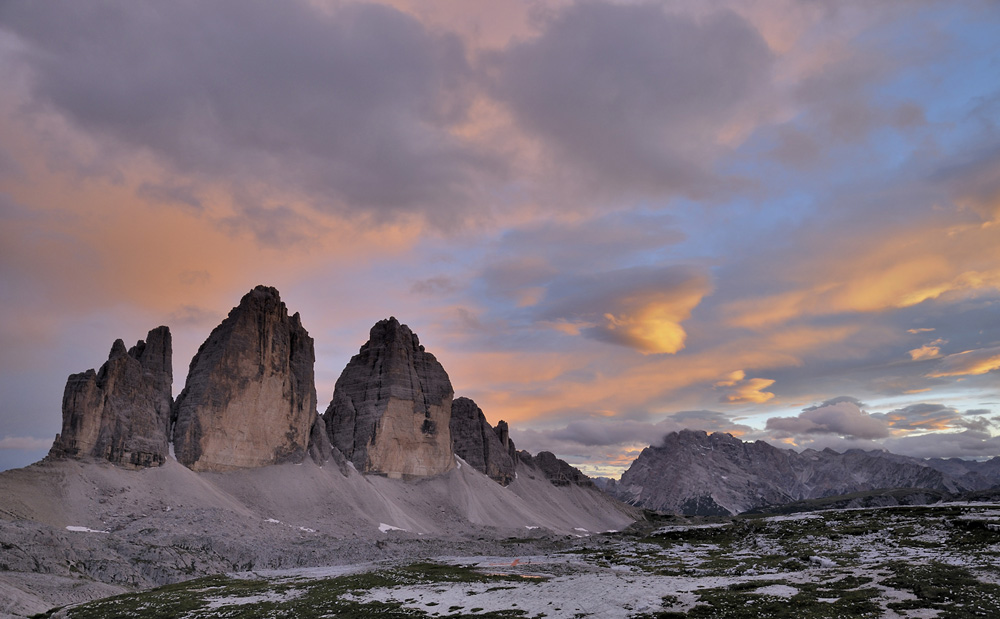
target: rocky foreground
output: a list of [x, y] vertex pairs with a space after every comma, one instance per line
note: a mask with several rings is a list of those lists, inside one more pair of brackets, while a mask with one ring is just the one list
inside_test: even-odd
[[631, 526], [627, 531], [544, 542], [513, 538], [461, 549], [425, 547], [425, 554], [313, 569], [250, 570], [117, 597], [54, 611], [45, 616], [79, 618], [164, 616], [183, 618], [286, 616], [303, 617], [524, 617], [552, 619], [590, 617], [609, 619], [828, 617], [874, 618], [993, 617], [1000, 602], [997, 561], [1000, 550], [1000, 514], [993, 505], [958, 505], [819, 512], [777, 517], [746, 517], [693, 521], [667, 518]]

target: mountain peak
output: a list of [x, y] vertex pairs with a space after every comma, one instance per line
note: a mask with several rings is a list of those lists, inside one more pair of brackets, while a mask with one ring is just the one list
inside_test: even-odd
[[420, 345], [418, 336], [394, 317], [377, 322], [371, 329], [369, 340], [350, 361], [336, 383], [332, 400], [325, 414], [330, 441], [361, 471], [394, 476], [428, 476], [445, 472], [455, 467], [450, 430], [453, 390], [449, 377], [439, 362]]
[[167, 455], [171, 405], [172, 361], [171, 337], [168, 327], [159, 327], [149, 332], [145, 341], [140, 340], [131, 350], [127, 350], [121, 338], [114, 342], [107, 360], [96, 373], [93, 369], [69, 376], [64, 393], [62, 407], [63, 423], [50, 451], [49, 457], [98, 458], [123, 466], [144, 467], [161, 465]]
[[313, 365], [315, 359], [313, 341], [296, 317], [290, 317], [278, 292], [274, 287], [258, 286], [248, 292], [201, 346], [191, 363], [185, 387], [175, 402], [173, 438], [178, 461], [196, 470], [217, 471], [257, 467], [275, 463], [300, 461], [305, 457], [312, 428], [317, 416]]

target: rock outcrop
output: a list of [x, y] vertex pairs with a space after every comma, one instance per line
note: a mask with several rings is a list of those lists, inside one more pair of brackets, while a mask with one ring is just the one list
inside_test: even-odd
[[173, 437], [177, 460], [196, 471], [224, 471], [303, 461], [310, 446], [310, 434], [317, 418], [314, 373], [314, 342], [303, 326], [298, 313], [290, 316], [276, 289], [259, 285], [245, 296], [201, 346], [192, 360], [184, 389], [175, 402]]
[[108, 359], [96, 373], [93, 369], [69, 376], [64, 392], [62, 408], [62, 429], [51, 448], [49, 457], [100, 458], [122, 466], [141, 467], [160, 466], [168, 454], [168, 441], [172, 399], [172, 343], [169, 328], [162, 326], [150, 331], [145, 339], [127, 351], [121, 339], [114, 342]]
[[410, 329], [393, 318], [381, 321], [372, 327], [369, 340], [350, 361], [336, 383], [332, 401], [324, 415], [331, 443], [361, 472], [382, 474], [392, 477], [437, 475], [455, 467], [450, 430], [453, 390], [445, 370], [432, 354], [426, 352]]
[[667, 434], [661, 444], [644, 449], [617, 484], [608, 484], [608, 491], [618, 498], [638, 506], [660, 511], [697, 515], [733, 514], [808, 499], [814, 499], [888, 488], [918, 488], [953, 493], [977, 489], [966, 476], [957, 478], [935, 469], [924, 461], [881, 451], [850, 450], [842, 454], [829, 449], [821, 451], [808, 449], [798, 453], [790, 449], [780, 449], [762, 441], [744, 442], [728, 434], [684, 431]]
[[526, 465], [537, 469], [554, 485], [558, 486], [575, 485], [586, 487], [593, 487], [594, 485], [591, 479], [580, 471], [563, 460], [559, 459], [551, 452], [543, 451], [534, 456], [523, 450], [518, 453], [518, 458]]
[[460, 397], [453, 401], [451, 413], [450, 428], [453, 452], [470, 465], [506, 487], [514, 479], [517, 460], [517, 453], [509, 436], [507, 423], [501, 420], [495, 428], [490, 426], [482, 410], [470, 398]]

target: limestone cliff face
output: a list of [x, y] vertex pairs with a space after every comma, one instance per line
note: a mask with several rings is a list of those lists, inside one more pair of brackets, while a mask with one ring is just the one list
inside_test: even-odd
[[175, 402], [173, 438], [177, 460], [196, 471], [223, 471], [302, 461], [310, 445], [310, 432], [316, 420], [316, 395], [314, 377], [314, 346], [297, 313], [290, 317], [275, 288], [258, 286], [244, 296], [239, 304], [208, 337], [192, 360], [185, 387]]
[[119, 465], [135, 467], [159, 466], [167, 456], [171, 405], [172, 361], [172, 343], [169, 328], [162, 326], [149, 332], [146, 339], [127, 351], [122, 340], [115, 341], [108, 359], [96, 373], [93, 369], [69, 377], [65, 388], [62, 408], [63, 420], [61, 433], [56, 437], [49, 457], [100, 458]]
[[453, 390], [446, 372], [432, 354], [426, 352], [410, 329], [393, 318], [377, 322], [370, 332], [370, 339], [351, 360], [336, 383], [332, 401], [324, 415], [331, 443], [361, 472], [384, 474], [391, 477], [436, 475], [454, 468], [450, 430]]
[[495, 428], [491, 427], [481, 409], [470, 398], [460, 397], [453, 401], [450, 425], [451, 436], [454, 453], [478, 470], [506, 487], [514, 479], [517, 460], [517, 453], [509, 436], [507, 424], [501, 420]]

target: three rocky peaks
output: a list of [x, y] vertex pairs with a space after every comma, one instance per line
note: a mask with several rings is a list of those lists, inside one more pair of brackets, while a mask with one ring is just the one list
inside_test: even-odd
[[455, 455], [504, 486], [513, 481], [518, 460], [537, 466], [553, 482], [590, 483], [584, 475], [545, 451], [534, 457], [515, 450], [504, 421], [491, 428], [480, 408], [469, 398], [456, 398], [446, 371], [409, 328], [390, 317], [371, 328], [369, 340], [350, 361], [338, 380], [326, 414], [318, 416], [314, 371], [314, 344], [297, 313], [290, 316], [275, 287], [259, 286], [250, 291], [209, 336], [192, 359], [184, 388], [174, 401], [171, 395], [172, 374], [171, 339], [168, 327], [157, 327], [128, 351], [121, 340], [115, 341], [108, 360], [99, 369], [69, 376], [64, 394], [62, 431], [55, 440], [48, 457], [97, 458], [130, 468], [162, 465], [172, 446], [177, 460], [193, 470], [220, 472], [314, 459], [321, 464], [330, 459], [363, 472], [400, 478], [438, 475], [456, 467]]

